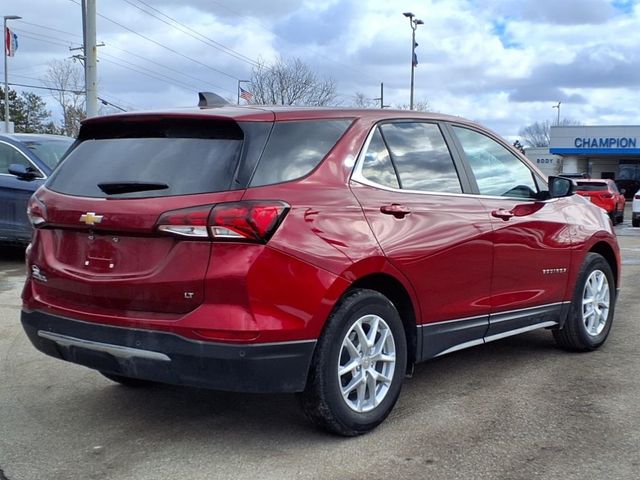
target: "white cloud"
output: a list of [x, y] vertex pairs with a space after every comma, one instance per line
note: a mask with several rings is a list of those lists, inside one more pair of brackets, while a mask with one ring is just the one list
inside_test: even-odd
[[[416, 99], [427, 99], [438, 111], [464, 116], [484, 123], [506, 136], [513, 136], [526, 124], [553, 117], [552, 103], [563, 100], [563, 114], [588, 123], [637, 123], [637, 84], [640, 80], [640, 10], [634, 1], [622, 0], [420, 0], [396, 3], [385, 0], [332, 0], [328, 3], [309, 0], [286, 0], [262, 2], [247, 0], [143, 0], [148, 4], [209, 38], [200, 42], [134, 7], [130, 3], [149, 9], [137, 0], [98, 2], [99, 13], [184, 55], [177, 55], [102, 18], [98, 20], [98, 38], [107, 45], [100, 48], [99, 78], [102, 91], [125, 104], [141, 108], [158, 108], [194, 104], [196, 90], [214, 90], [232, 99], [236, 93], [236, 78], [245, 79], [250, 75], [251, 64], [236, 57], [272, 59], [279, 55], [300, 57], [322, 76], [331, 76], [337, 81], [342, 102], [348, 102], [357, 91], [372, 97], [379, 96], [379, 82], [385, 82], [385, 103], [408, 104], [411, 29], [402, 12], [410, 10], [426, 23], [416, 31], [419, 65], [416, 71]], [[48, 61], [71, 56], [67, 46], [81, 43], [80, 7], [69, 0], [30, 0], [5, 13], [24, 16], [24, 22], [11, 22], [20, 37], [20, 49], [9, 65], [12, 82], [36, 84], [43, 75]], [[215, 48], [210, 43], [215, 41], [233, 51], [231, 55]], [[172, 21], [153, 10], [168, 23]]]

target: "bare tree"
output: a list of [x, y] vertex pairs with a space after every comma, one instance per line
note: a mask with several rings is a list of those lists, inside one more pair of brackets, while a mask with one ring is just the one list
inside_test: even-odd
[[[556, 124], [552, 124], [549, 120], [542, 122], [536, 122], [528, 126], [521, 129], [519, 133], [526, 145], [533, 148], [544, 147], [548, 147], [550, 143], [550, 130], [551, 126], [557, 126]], [[559, 126], [571, 126], [582, 125], [579, 121], [569, 118], [565, 118], [560, 120]]]
[[378, 100], [365, 96], [365, 94], [361, 92], [356, 92], [354, 98], [353, 102], [353, 106], [357, 108], [374, 108], [379, 106]]
[[[423, 99], [414, 102], [414, 106], [413, 110], [423, 112], [431, 111], [431, 107], [427, 99]], [[402, 110], [409, 110], [410, 108], [409, 104], [398, 104], [394, 108]]]
[[78, 65], [69, 60], [53, 60], [49, 65], [42, 81], [51, 89], [50, 91], [55, 100], [59, 103], [62, 109], [63, 116], [62, 129], [64, 133], [69, 136], [76, 137], [79, 131], [80, 123], [85, 117], [85, 99], [83, 73]]
[[258, 66], [253, 69], [251, 76], [251, 85], [253, 97], [253, 103], [265, 105], [321, 106], [330, 105], [336, 99], [336, 85], [334, 80], [330, 78], [319, 78], [308, 65], [298, 58], [284, 58], [280, 57], [271, 65], [265, 64], [261, 59]]

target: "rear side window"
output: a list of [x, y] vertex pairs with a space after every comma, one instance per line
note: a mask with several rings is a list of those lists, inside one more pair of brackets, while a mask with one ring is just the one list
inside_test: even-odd
[[276, 122], [252, 180], [250, 186], [260, 186], [290, 181], [307, 175], [316, 167], [335, 145], [351, 123], [351, 119], [342, 119], [338, 120], [316, 120]]
[[[92, 125], [81, 133], [81, 142], [62, 162], [47, 184], [51, 190], [69, 195], [93, 197], [139, 198], [218, 192], [231, 189], [243, 143], [243, 132], [235, 122], [222, 122], [164, 119], [160, 121], [124, 122], [102, 126]], [[158, 187], [123, 193], [105, 193], [98, 184], [150, 184]]]
[[399, 182], [388, 151], [386, 146], [378, 129], [376, 129], [367, 149], [364, 159], [362, 169], [362, 175], [367, 179], [383, 186], [394, 188], [400, 188]]

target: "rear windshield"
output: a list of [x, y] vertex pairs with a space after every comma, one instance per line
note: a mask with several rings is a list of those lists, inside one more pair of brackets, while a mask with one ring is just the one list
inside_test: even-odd
[[603, 182], [594, 183], [592, 182], [577, 182], [578, 188], [577, 186], [577, 190], [582, 191], [595, 191], [608, 190], [608, 184]]
[[57, 139], [36, 139], [21, 140], [22, 143], [28, 148], [35, 153], [36, 156], [46, 164], [49, 168], [53, 169], [69, 148], [73, 144], [74, 140], [70, 138], [69, 139], [61, 138]]
[[[103, 126], [91, 125], [79, 134], [81, 143], [63, 160], [58, 169], [50, 178], [47, 187], [54, 191], [71, 195], [91, 197], [141, 198], [204, 193], [224, 191], [231, 189], [243, 142], [243, 132], [237, 124], [232, 122], [195, 122], [191, 120], [169, 120], [164, 119], [156, 122], [133, 123], [125, 122]], [[122, 193], [104, 192], [104, 185], [120, 185], [142, 184], [141, 190]]]

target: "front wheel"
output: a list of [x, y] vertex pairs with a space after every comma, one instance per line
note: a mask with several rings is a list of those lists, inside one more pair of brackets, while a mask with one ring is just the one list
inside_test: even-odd
[[316, 348], [306, 388], [301, 396], [302, 406], [306, 414], [313, 423], [328, 431], [346, 436], [353, 436], [368, 432], [381, 423], [391, 411], [400, 393], [407, 363], [407, 342], [402, 322], [394, 305], [383, 295], [373, 290], [357, 289], [347, 293], [330, 316]]
[[614, 314], [615, 300], [615, 284], [612, 271], [609, 265], [601, 255], [594, 253], [588, 253], [580, 270], [576, 285], [569, 315], [562, 329], [553, 331], [556, 342], [560, 347], [570, 350], [579, 351], [588, 351], [597, 349], [605, 342], [610, 331]]

